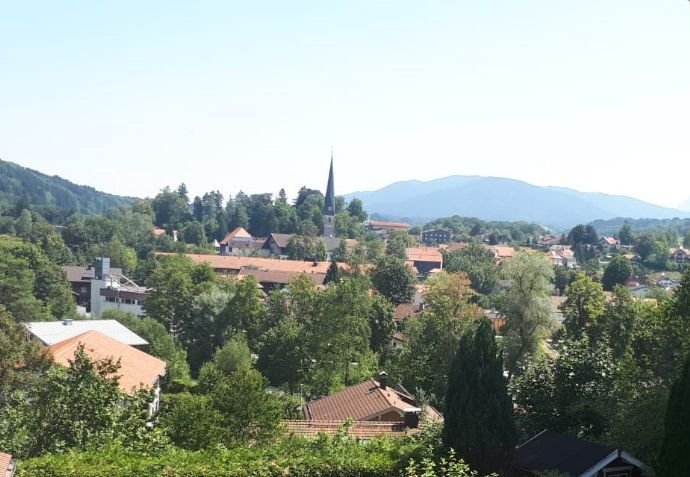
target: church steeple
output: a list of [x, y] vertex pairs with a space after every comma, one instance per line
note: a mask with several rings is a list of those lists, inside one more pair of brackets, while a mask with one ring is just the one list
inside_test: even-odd
[[323, 213], [323, 235], [327, 237], [330, 236], [335, 236], [335, 201], [334, 184], [333, 161], [333, 153], [332, 151], [330, 166], [329, 175], [325, 197]]

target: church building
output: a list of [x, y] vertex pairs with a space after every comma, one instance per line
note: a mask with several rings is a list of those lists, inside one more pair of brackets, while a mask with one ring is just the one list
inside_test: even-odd
[[331, 154], [331, 159], [329, 175], [325, 197], [323, 213], [323, 237], [335, 237], [336, 233], [335, 224], [335, 200], [334, 185], [333, 162], [333, 157]]

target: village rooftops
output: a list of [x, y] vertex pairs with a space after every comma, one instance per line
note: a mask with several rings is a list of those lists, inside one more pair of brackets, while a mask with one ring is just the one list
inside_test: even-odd
[[410, 224], [399, 222], [375, 221], [373, 220], [368, 222], [368, 227], [371, 229], [377, 229], [400, 230], [407, 230], [410, 228]]
[[31, 334], [45, 345], [52, 345], [66, 340], [82, 334], [89, 331], [97, 331], [127, 345], [134, 346], [144, 346], [149, 344], [148, 342], [117, 321], [115, 320], [66, 320], [61, 321], [31, 322], [24, 323], [24, 325]]
[[118, 384], [121, 391], [128, 394], [132, 394], [141, 388], [149, 389], [155, 386], [161, 376], [165, 375], [166, 363], [157, 358], [97, 331], [89, 331], [82, 334], [48, 347], [49, 352], [57, 364], [68, 366], [70, 361], [74, 360], [75, 354], [79, 346], [83, 344], [85, 353], [93, 360], [98, 360], [110, 358], [115, 362], [120, 361], [120, 367], [116, 373], [119, 377]]
[[263, 270], [250, 267], [244, 267], [238, 272], [238, 277], [241, 278], [248, 276], [253, 276], [260, 284], [286, 285], [299, 276], [306, 276], [318, 286], [323, 285], [326, 275], [325, 273], [307, 273], [287, 271]]
[[[327, 273], [330, 263], [326, 261], [320, 262], [285, 260], [274, 259], [259, 257], [229, 256], [190, 254], [183, 254], [195, 263], [200, 264], [205, 263], [218, 272], [238, 272], [245, 267], [253, 268], [261, 270], [281, 271], [308, 274], [311, 273]], [[176, 255], [172, 253], [166, 253], [158, 252], [157, 256]]]
[[417, 262], [426, 262], [443, 263], [443, 256], [439, 248], [433, 247], [411, 247], [406, 249], [406, 257], [408, 261]]

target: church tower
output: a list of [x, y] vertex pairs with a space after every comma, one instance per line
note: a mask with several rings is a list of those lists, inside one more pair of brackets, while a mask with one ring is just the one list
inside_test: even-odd
[[333, 162], [333, 154], [331, 154], [331, 159], [329, 175], [325, 198], [323, 213], [323, 235], [326, 237], [335, 237], [335, 202], [334, 185]]

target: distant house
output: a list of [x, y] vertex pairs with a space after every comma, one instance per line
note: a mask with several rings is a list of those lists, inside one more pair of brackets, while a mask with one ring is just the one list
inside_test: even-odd
[[411, 247], [406, 249], [406, 260], [409, 265], [414, 267], [418, 271], [419, 276], [424, 277], [428, 275], [433, 269], [442, 269], [443, 261], [443, 256], [440, 250], [434, 247]]
[[[157, 238], [163, 237], [167, 235], [166, 229], [158, 227], [154, 227], [152, 230], [152, 234]], [[174, 242], [178, 242], [178, 231], [173, 229], [172, 234], [172, 238]]]
[[564, 235], [558, 235], [548, 234], [539, 237], [536, 243], [537, 247], [543, 249], [547, 249], [553, 245], [557, 245], [562, 243], [564, 239]]
[[11, 455], [6, 453], [0, 452], [0, 477], [12, 477], [15, 475], [16, 467], [16, 462]]
[[430, 406], [423, 407], [413, 396], [400, 387], [393, 388], [387, 385], [387, 375], [380, 373], [379, 380], [370, 379], [328, 396], [307, 403], [303, 409], [305, 420], [318, 421], [333, 421], [344, 422], [349, 419], [356, 421], [374, 421], [408, 423], [408, 427], [417, 427], [422, 411], [427, 419], [438, 422], [442, 421], [442, 416], [436, 410]]
[[557, 434], [551, 431], [545, 430], [530, 439], [515, 449], [512, 464], [515, 477], [531, 477], [545, 471], [554, 471], [573, 477], [640, 477], [646, 466], [625, 451], [582, 440], [574, 437]]
[[391, 339], [391, 347], [395, 350], [402, 350], [407, 340], [407, 336], [403, 333], [399, 331], [396, 331], [393, 335]]
[[148, 296], [148, 291], [114, 269], [110, 269], [110, 257], [101, 257], [96, 259], [94, 267], [95, 271], [94, 277], [90, 283], [91, 290], [90, 307], [90, 313], [92, 317], [97, 318], [106, 310], [113, 309], [131, 313], [138, 316], [144, 316], [143, 305]]
[[406, 223], [398, 222], [391, 222], [370, 220], [366, 226], [367, 230], [374, 232], [382, 238], [386, 239], [391, 233], [395, 231], [406, 232], [410, 230], [410, 225]]
[[496, 310], [484, 310], [484, 315], [491, 323], [492, 327], [497, 334], [500, 334], [504, 325], [506, 324], [507, 320], [503, 314]]
[[31, 322], [24, 323], [30, 338], [36, 340], [41, 344], [45, 346], [56, 344], [80, 335], [89, 331], [97, 331], [124, 344], [135, 347], [144, 348], [150, 344], [147, 341], [130, 330], [116, 320], [74, 320], [66, 319], [61, 321]]
[[604, 236], [599, 240], [599, 244], [603, 251], [607, 252], [620, 246], [620, 241], [614, 237]]
[[496, 262], [499, 263], [512, 258], [516, 252], [515, 248], [507, 246], [501, 246], [495, 245], [497, 246], [486, 246], [487, 250], [493, 254]]
[[[91, 295], [91, 282], [95, 277], [95, 267], [90, 266], [63, 266], [62, 268], [67, 280], [70, 284], [78, 306], [84, 307], [86, 311], [90, 311]], [[121, 275], [122, 273], [122, 268], [112, 267], [110, 272]]]
[[51, 345], [47, 348], [56, 364], [67, 366], [72, 361], [79, 346], [83, 344], [85, 353], [92, 359], [97, 360], [109, 358], [120, 363], [120, 367], [117, 372], [119, 389], [124, 393], [132, 394], [142, 388], [155, 391], [153, 400], [149, 405], [149, 414], [153, 415], [158, 411], [160, 402], [160, 382], [166, 372], [166, 363], [159, 359], [133, 347], [125, 344], [98, 331], [89, 331], [84, 333]]
[[254, 237], [242, 227], [237, 227], [232, 231], [227, 233], [223, 239], [219, 243], [220, 251], [220, 255], [246, 255], [259, 253], [262, 250], [267, 238], [256, 238]]
[[428, 230], [421, 231], [421, 242], [426, 245], [431, 245], [444, 244], [450, 242], [451, 238], [451, 232], [446, 230], [440, 229], [432, 229]]
[[287, 234], [271, 233], [262, 247], [270, 252], [270, 254], [284, 259], [288, 259], [288, 246], [290, 239], [296, 234]]
[[677, 248], [670, 249], [670, 259], [678, 264], [683, 264], [690, 263], [690, 250], [681, 247]]
[[552, 265], [570, 269], [574, 268], [577, 264], [574, 253], [570, 246], [559, 245], [555, 245], [550, 247], [546, 253], [546, 257]]

